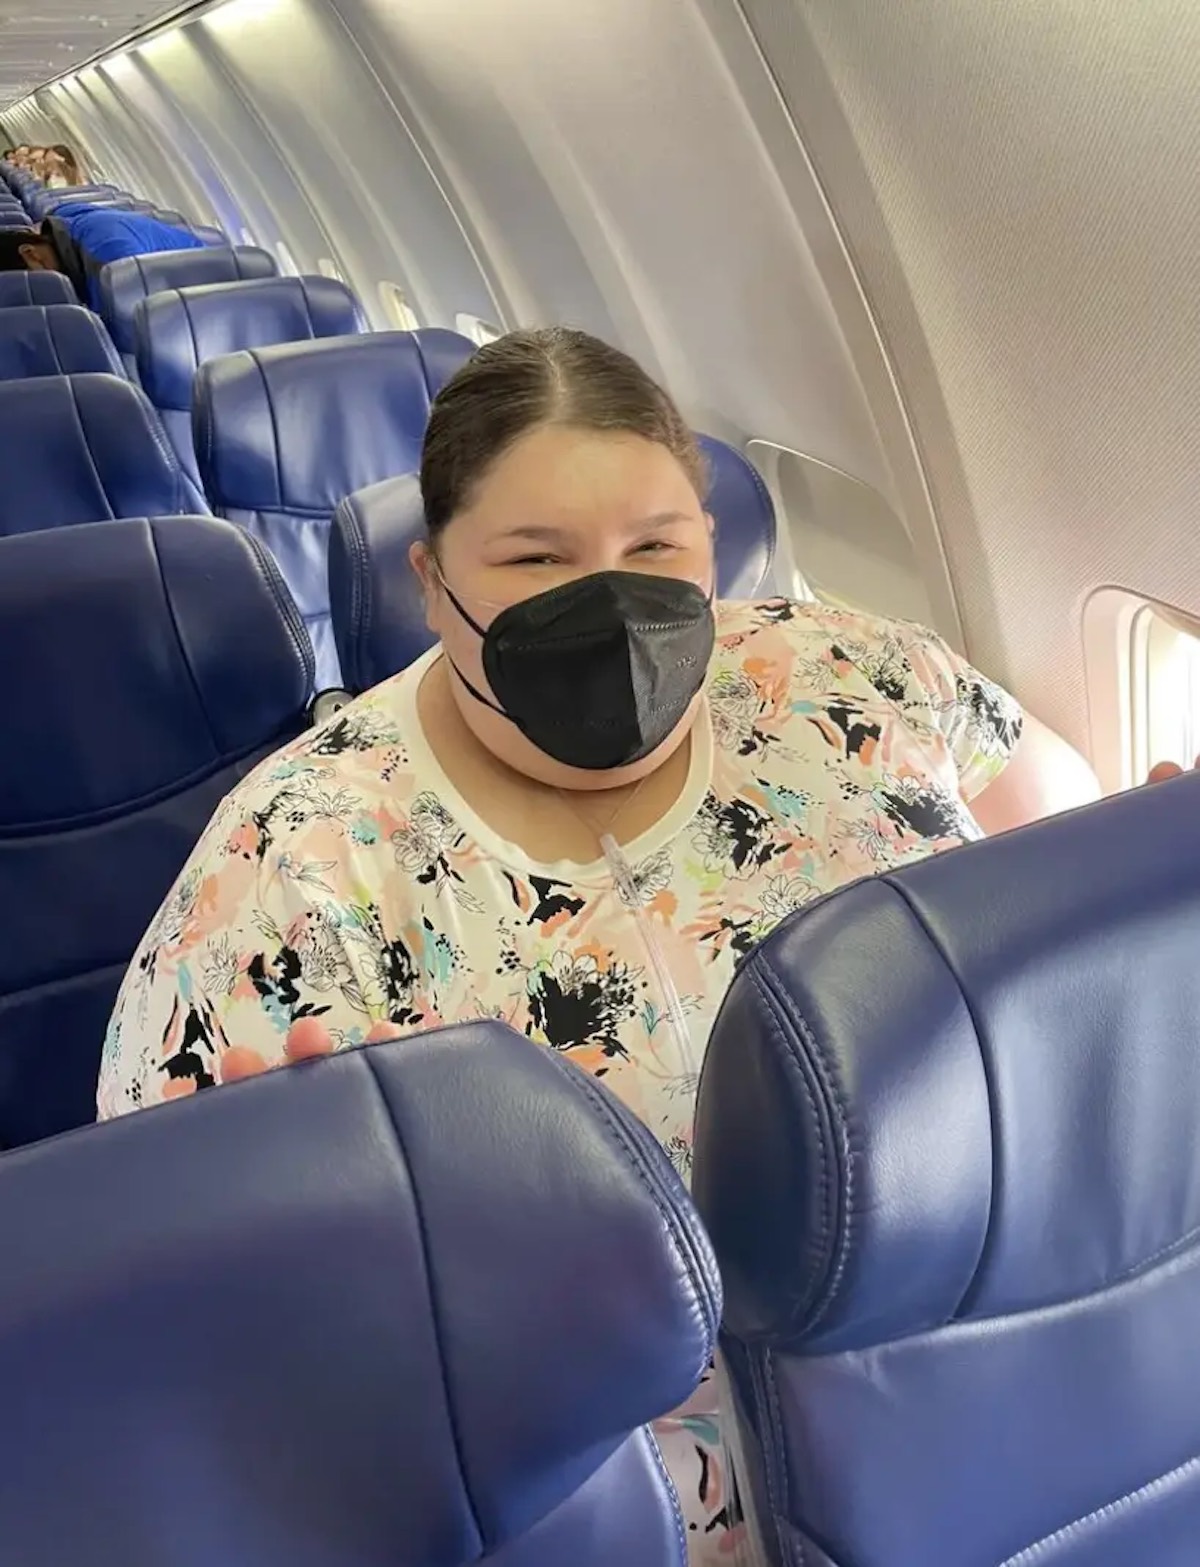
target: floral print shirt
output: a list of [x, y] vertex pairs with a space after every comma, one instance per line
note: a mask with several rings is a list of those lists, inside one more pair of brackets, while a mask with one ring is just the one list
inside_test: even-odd
[[[657, 825], [624, 847], [633, 882], [618, 891], [608, 864], [540, 863], [496, 836], [449, 782], [422, 734], [415, 694], [438, 649], [262, 763], [222, 804], [147, 934], [124, 981], [108, 1032], [97, 1101], [102, 1119], [219, 1083], [224, 1055], [235, 1044], [269, 1066], [283, 1063], [289, 1034], [310, 1054], [469, 1019], [498, 1018], [603, 1079], [656, 1133], [685, 1179], [689, 1171], [696, 1065], [737, 960], [793, 910], [837, 886], [981, 836], [967, 803], [1003, 769], [1021, 731], [1017, 704], [925, 629], [824, 606], [777, 600], [719, 605], [716, 645], [682, 795]], [[732, 1560], [736, 1541], [709, 1385], [676, 1421], [662, 1423], [661, 1440], [685, 1507], [695, 1563]], [[670, 972], [691, 1035], [684, 1051], [646, 941], [649, 929]]]

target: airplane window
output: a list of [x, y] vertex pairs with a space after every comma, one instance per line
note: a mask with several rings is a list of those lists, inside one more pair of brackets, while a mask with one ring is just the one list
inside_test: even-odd
[[419, 318], [407, 300], [402, 290], [397, 284], [385, 281], [379, 284], [379, 296], [390, 323], [393, 327], [401, 330], [410, 331], [418, 329], [421, 324]]
[[455, 323], [457, 331], [480, 346], [496, 341], [504, 333], [501, 328], [474, 315], [463, 313], [457, 313]]
[[281, 241], [276, 244], [276, 251], [281, 273], [285, 276], [300, 276], [300, 271], [287, 245]]
[[318, 260], [317, 269], [320, 275], [344, 283], [346, 279], [335, 261], [326, 257]]
[[1132, 643], [1133, 661], [1131, 688], [1133, 759], [1133, 778], [1143, 778], [1150, 767], [1159, 761], [1173, 761], [1190, 768], [1200, 753], [1200, 625], [1159, 605], [1144, 605], [1134, 618]]

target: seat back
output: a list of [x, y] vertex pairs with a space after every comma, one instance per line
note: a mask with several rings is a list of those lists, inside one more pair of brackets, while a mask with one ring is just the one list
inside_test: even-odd
[[39, 220], [51, 214], [59, 205], [75, 202], [97, 203], [112, 198], [120, 198], [121, 194], [114, 186], [102, 184], [90, 184], [73, 187], [43, 187], [38, 189], [27, 198], [28, 209]]
[[316, 653], [318, 688], [339, 687], [341, 678], [330, 621], [328, 550], [332, 515], [344, 496], [386, 477], [416, 470], [432, 398], [451, 372], [450, 365], [468, 359], [476, 346], [458, 334], [435, 329], [417, 332], [387, 332], [251, 350], [206, 362], [197, 372], [194, 396], [194, 438], [201, 477], [213, 509], [255, 531], [274, 553], [304, 617]]
[[721, 597], [733, 600], [763, 598], [788, 593], [776, 570], [777, 525], [774, 505], [765, 482], [745, 455], [727, 443], [710, 436], [697, 437], [709, 468], [710, 484], [706, 505], [714, 520], [718, 583]]
[[0, 383], [0, 470], [5, 476], [0, 491], [0, 536], [113, 518], [206, 512], [206, 503], [175, 457], [155, 412], [138, 388], [112, 374], [85, 374]]
[[163, 290], [276, 276], [278, 268], [270, 253], [256, 247], [208, 247], [201, 249], [152, 253], [128, 258], [108, 264], [99, 275], [100, 308], [118, 349], [131, 369], [135, 367], [134, 312], [144, 298]]
[[344, 283], [318, 276], [272, 278], [163, 291], [140, 301], [134, 313], [135, 358], [140, 382], [160, 414], [180, 461], [198, 481], [192, 435], [192, 398], [195, 373], [202, 362], [243, 349], [364, 332], [368, 326], [354, 294]]
[[268, 554], [242, 531], [211, 517], [97, 523], [4, 540], [0, 588], [0, 666], [9, 671], [0, 762], [0, 907], [7, 911], [0, 953], [0, 1147], [24, 1143], [93, 1119], [101, 1040], [124, 969], [218, 802], [258, 760], [302, 730], [311, 682], [311, 656], [295, 609]]
[[925, 1567], [947, 1561], [1026, 1567], [1188, 1567], [1200, 1538], [1200, 883], [1200, 778], [1190, 776], [851, 886], [795, 914], [742, 964], [712, 1033], [698, 1105], [693, 1191], [713, 1237], [726, 1285], [725, 1340], [739, 1400], [759, 1522], [775, 1562], [795, 1567]]
[[0, 381], [81, 373], [124, 374], [121, 361], [101, 320], [81, 305], [65, 304], [29, 305], [0, 310]]
[[8, 1267], [0, 1308], [0, 1375], [14, 1432], [0, 1476], [6, 1552], [23, 1567], [119, 1562], [122, 1567], [340, 1567], [685, 1567], [685, 1543], [676, 1501], [644, 1423], [680, 1404], [695, 1388], [711, 1348], [720, 1299], [710, 1249], [664, 1153], [590, 1077], [491, 1021], [343, 1053], [99, 1126], [0, 1160], [0, 1244]]
[[[334, 632], [344, 688], [356, 695], [390, 677], [420, 656], [435, 641], [426, 624], [422, 593], [408, 556], [413, 543], [425, 537], [424, 515], [418, 479], [414, 474], [384, 481], [347, 497], [336, 513], [329, 548], [329, 588]], [[745, 457], [722, 441], [702, 436], [699, 440], [709, 465], [711, 482], [706, 507], [715, 520], [718, 595], [723, 598], [753, 598], [777, 591], [772, 582], [775, 539], [775, 512], [764, 483]]]
[[78, 304], [78, 296], [66, 276], [58, 272], [44, 271], [34, 272], [0, 272], [0, 310], [15, 307], [37, 305]]

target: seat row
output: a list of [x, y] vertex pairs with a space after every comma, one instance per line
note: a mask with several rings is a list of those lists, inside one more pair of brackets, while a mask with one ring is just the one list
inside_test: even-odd
[[[0, 535], [114, 517], [214, 511], [253, 530], [271, 549], [299, 606], [317, 655], [317, 685], [334, 688], [345, 683], [329, 622], [328, 535], [333, 512], [344, 498], [386, 478], [415, 472], [432, 398], [474, 348], [468, 339], [441, 329], [363, 334], [336, 329], [361, 325], [357, 304], [345, 285], [323, 278], [275, 278], [144, 293], [131, 310], [144, 391], [106, 376], [88, 374], [0, 384], [0, 460], [13, 478], [0, 495]], [[718, 545], [729, 590], [739, 594], [770, 580], [775, 535], [771, 504], [755, 472], [736, 450], [709, 440]], [[195, 251], [115, 263], [104, 275], [105, 294], [125, 301], [173, 269], [236, 260], [237, 252]], [[20, 319], [20, 332], [52, 330], [53, 309], [30, 314], [0, 310], [0, 367], [5, 360], [6, 318]], [[90, 344], [78, 311], [79, 349], [101, 361], [112, 353], [95, 323]]]
[[[984, 1563], [1188, 1567], [1200, 1526], [1200, 1157], [1200, 966], [1200, 779], [1192, 777], [854, 884], [796, 913], [743, 962], [713, 1030], [700, 1088], [692, 1186], [725, 1280], [722, 1344], [742, 1436], [744, 1499], [772, 1567]], [[337, 1055], [0, 1158], [0, 1377], [17, 1431], [0, 1483], [5, 1539], [23, 1565], [107, 1559], [138, 1566], [234, 1556], [248, 1567], [407, 1563], [684, 1567], [678, 1514], [642, 1424], [686, 1399], [711, 1356], [719, 1295], [709, 1244], [662, 1151], [596, 1081], [490, 1020]], [[0, 1112], [11, 1136], [17, 1089], [43, 1099], [94, 1066], [94, 1021], [146, 919], [144, 877], [170, 878], [192, 828], [258, 758], [302, 728], [312, 662], [272, 559], [250, 534], [216, 518], [113, 522], [9, 540], [0, 579], [0, 660], [24, 673], [6, 692], [9, 745], [0, 750], [0, 886], [18, 918], [4, 948]], [[186, 1549], [171, 1549], [183, 1450], [192, 1510]], [[63, 907], [93, 943], [85, 954], [63, 943]], [[35, 983], [12, 995], [13, 964]]]
[[36, 177], [9, 165], [0, 164], [0, 177], [7, 188], [0, 195], [0, 228], [23, 228], [36, 225], [65, 206], [74, 203], [111, 207], [141, 213], [188, 231], [208, 244], [224, 246], [229, 244], [227, 236], [217, 227], [193, 222], [181, 212], [138, 199], [117, 187], [102, 183], [57, 189], [44, 186]]

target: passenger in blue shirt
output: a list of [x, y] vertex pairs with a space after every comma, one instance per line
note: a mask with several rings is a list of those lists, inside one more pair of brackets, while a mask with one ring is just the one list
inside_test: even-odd
[[36, 230], [0, 231], [0, 271], [51, 270], [66, 274], [83, 303], [98, 309], [98, 275], [104, 265], [123, 258], [155, 252], [204, 248], [203, 242], [187, 231], [142, 214], [112, 207], [72, 202], [61, 207]]

